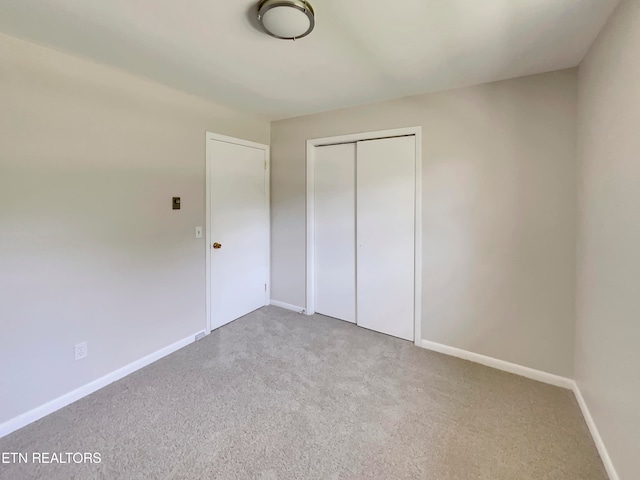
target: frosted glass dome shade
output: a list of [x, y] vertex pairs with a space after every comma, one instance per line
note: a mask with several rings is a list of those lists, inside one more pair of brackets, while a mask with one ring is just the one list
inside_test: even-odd
[[286, 39], [295, 39], [303, 37], [309, 34], [314, 29], [314, 14], [312, 8], [306, 1], [298, 0], [264, 0], [259, 4], [258, 11], [258, 17], [267, 33], [277, 38]]

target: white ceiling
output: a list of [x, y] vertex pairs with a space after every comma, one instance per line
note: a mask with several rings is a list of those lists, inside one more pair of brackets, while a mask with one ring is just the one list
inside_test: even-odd
[[310, 0], [316, 12], [316, 28], [311, 35], [295, 42], [273, 39], [257, 29], [254, 18], [256, 1], [248, 0], [0, 0], [0, 31], [108, 64], [229, 106], [283, 118], [403, 96], [453, 88], [576, 66], [620, 0]]

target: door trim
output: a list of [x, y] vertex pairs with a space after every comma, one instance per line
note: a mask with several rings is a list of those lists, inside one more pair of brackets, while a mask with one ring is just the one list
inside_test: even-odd
[[269, 305], [270, 297], [270, 282], [271, 268], [270, 249], [271, 237], [270, 232], [271, 228], [270, 213], [270, 146], [246, 140], [214, 133], [206, 131], [206, 182], [205, 205], [205, 233], [206, 241], [205, 248], [206, 270], [205, 282], [206, 286], [206, 304], [205, 333], [208, 335], [211, 331], [211, 315], [212, 311], [211, 298], [211, 223], [210, 219], [211, 213], [210, 201], [211, 197], [211, 176], [212, 170], [210, 141], [217, 141], [259, 149], [265, 151], [265, 228], [268, 233], [267, 237], [266, 254], [266, 275], [265, 282], [267, 286], [265, 293], [265, 301], [264, 306]]
[[315, 185], [314, 170], [316, 154], [316, 148], [322, 146], [376, 139], [411, 135], [415, 136], [415, 181], [414, 234], [414, 344], [420, 347], [422, 343], [421, 332], [422, 310], [422, 126], [402, 128], [358, 133], [307, 140], [306, 146], [306, 287], [305, 311], [307, 315], [315, 314], [314, 295], [315, 291], [314, 280], [315, 228], [315, 199]]

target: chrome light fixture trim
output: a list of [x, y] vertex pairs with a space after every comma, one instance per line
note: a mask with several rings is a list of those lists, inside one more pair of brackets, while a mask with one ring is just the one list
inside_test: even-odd
[[[263, 28], [264, 31], [271, 36], [276, 38], [288, 40], [294, 40], [305, 37], [311, 33], [315, 25], [314, 11], [311, 5], [305, 0], [261, 0], [258, 5], [258, 19]], [[273, 33], [266, 28], [262, 20], [265, 13], [270, 10], [277, 7], [287, 7], [294, 8], [304, 13], [307, 17], [309, 21], [309, 27], [307, 31], [299, 35], [292, 37], [284, 37]]]

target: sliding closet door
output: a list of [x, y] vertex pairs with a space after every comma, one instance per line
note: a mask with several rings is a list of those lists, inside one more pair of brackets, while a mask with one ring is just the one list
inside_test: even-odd
[[370, 329], [409, 340], [414, 340], [414, 240], [415, 180], [415, 136], [409, 136], [357, 142], [357, 149], [356, 201], [357, 235], [357, 301], [358, 325]]
[[356, 300], [355, 219], [355, 143], [317, 147], [314, 175], [315, 191], [315, 256], [314, 260], [315, 290], [315, 312], [351, 322], [356, 322]]

